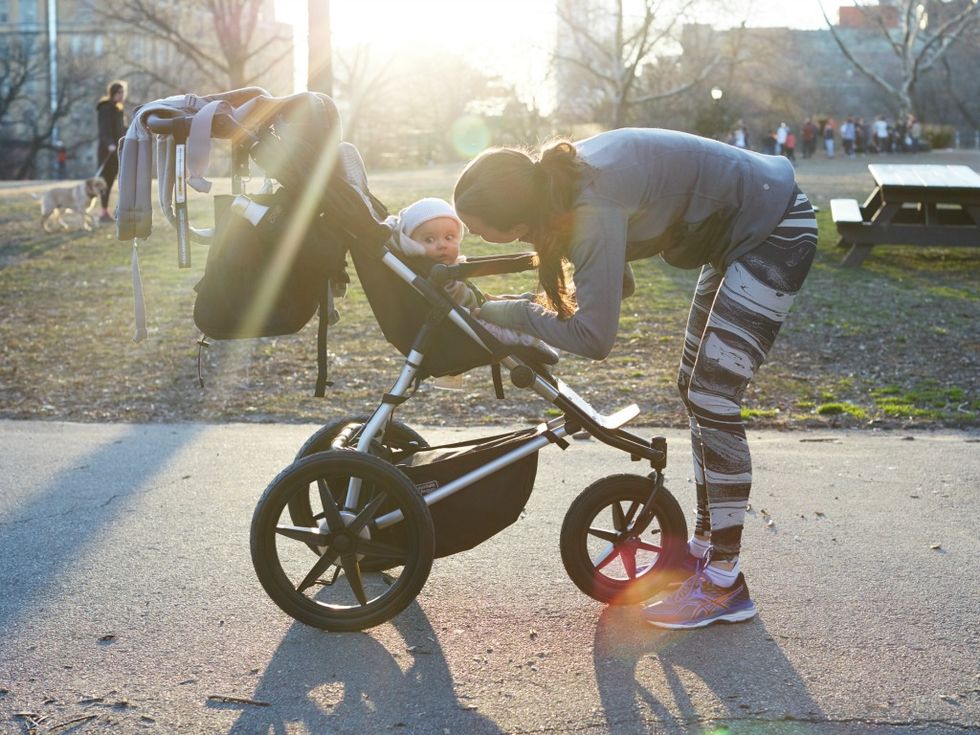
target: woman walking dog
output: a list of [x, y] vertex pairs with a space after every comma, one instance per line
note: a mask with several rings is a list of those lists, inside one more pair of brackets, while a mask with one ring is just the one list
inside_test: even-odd
[[[668, 597], [645, 608], [644, 617], [654, 626], [692, 629], [716, 622], [748, 620], [757, 613], [739, 564], [743, 521], [751, 485], [751, 461], [740, 413], [742, 394], [768, 353], [811, 264], [816, 248], [817, 228], [812, 206], [796, 185], [793, 166], [786, 158], [765, 156], [681, 132], [652, 129], [620, 129], [574, 143], [560, 142], [538, 156], [507, 148], [483, 152], [467, 166], [455, 184], [455, 210], [471, 232], [494, 244], [521, 240], [533, 245], [540, 257], [539, 278], [544, 294], [536, 300], [508, 299], [490, 301], [477, 310], [480, 319], [532, 334], [558, 348], [600, 361], [610, 353], [617, 333], [621, 302], [633, 289], [628, 261], [659, 255], [669, 264], [683, 268], [702, 268], [690, 312], [677, 383], [690, 420], [697, 498], [697, 518], [688, 551], [697, 559], [696, 572]], [[573, 290], [566, 281], [565, 263], [574, 265]]]
[[98, 131], [99, 137], [97, 154], [100, 170], [96, 175], [104, 179], [106, 186], [101, 192], [101, 222], [114, 221], [107, 208], [112, 187], [118, 172], [118, 158], [117, 147], [119, 140], [126, 134], [126, 125], [124, 113], [124, 103], [127, 91], [125, 81], [113, 81], [107, 87], [107, 94], [99, 100], [96, 106], [98, 121]]

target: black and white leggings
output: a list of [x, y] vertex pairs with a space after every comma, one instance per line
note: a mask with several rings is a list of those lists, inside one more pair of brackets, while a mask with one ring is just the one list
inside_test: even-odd
[[731, 264], [723, 273], [708, 264], [703, 267], [691, 307], [677, 384], [689, 415], [697, 493], [696, 535], [710, 536], [713, 561], [732, 561], [739, 555], [743, 523], [751, 486], [751, 461], [741, 414], [741, 400], [744, 390], [765, 359], [810, 268], [816, 249], [817, 229], [814, 211], [806, 196], [797, 190], [795, 201], [782, 221], [764, 242]]

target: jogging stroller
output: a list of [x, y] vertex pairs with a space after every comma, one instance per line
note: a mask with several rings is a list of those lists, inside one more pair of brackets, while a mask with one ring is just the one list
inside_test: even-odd
[[[254, 90], [239, 90], [141, 114], [142, 123], [164, 148], [181, 146], [208, 104], [207, 136], [230, 139], [233, 147], [233, 205], [217, 208], [214, 231], [193, 230], [168, 195], [171, 184], [179, 201], [188, 174], [182, 167], [187, 151], [162, 156], [161, 201], [178, 230], [179, 259], [186, 260], [186, 243], [193, 237], [212, 243], [204, 278], [199, 286], [194, 318], [207, 334], [207, 304], [202, 305], [203, 284], [218, 273], [212, 267], [229, 248], [256, 247], [272, 253], [262, 263], [273, 263], [298, 226], [302, 234], [292, 251], [316, 264], [300, 268], [311, 278], [292, 287], [328, 291], [344, 280], [348, 254], [385, 338], [406, 358], [395, 381], [373, 412], [332, 421], [315, 432], [260, 496], [251, 525], [251, 557], [260, 582], [273, 601], [290, 616], [309, 625], [333, 631], [360, 631], [391, 619], [412, 602], [424, 586], [434, 559], [470, 549], [517, 521], [535, 482], [538, 452], [549, 444], [568, 449], [567, 437], [581, 431], [650, 465], [650, 474], [618, 474], [600, 479], [581, 492], [568, 508], [560, 535], [561, 557], [570, 579], [586, 594], [604, 603], [627, 604], [646, 600], [676, 578], [687, 555], [685, 514], [664, 486], [665, 438], [643, 439], [621, 428], [640, 413], [634, 404], [607, 416], [598, 412], [553, 374], [554, 357], [528, 347], [501, 344], [443, 290], [446, 282], [535, 269], [534, 253], [476, 258], [454, 265], [417, 262], [388, 247], [393, 231], [383, 223], [387, 209], [368, 189], [362, 160], [354, 147], [340, 141], [340, 118], [331, 99], [313, 93], [278, 99]], [[412, 397], [422, 380], [491, 365], [499, 396], [505, 370], [514, 387], [531, 391], [562, 412], [533, 428], [440, 446], [430, 446], [419, 433], [394, 418], [397, 408]], [[264, 195], [245, 195], [241, 184], [250, 157], [268, 176]], [[226, 330], [230, 336], [255, 336], [277, 320], [268, 316], [258, 329], [241, 325]], [[274, 224], [261, 219], [257, 203], [272, 213], [280, 206], [283, 214]], [[313, 294], [323, 323], [330, 302]]]

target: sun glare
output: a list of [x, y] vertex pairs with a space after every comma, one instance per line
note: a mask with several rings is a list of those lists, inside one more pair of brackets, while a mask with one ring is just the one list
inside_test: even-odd
[[[545, 87], [548, 62], [557, 34], [556, 0], [494, 0], [488, 3], [472, 0], [333, 0], [330, 4], [332, 41], [335, 53], [358, 46], [368, 46], [372, 55], [381, 58], [407, 48], [455, 53], [489, 72], [498, 74], [533, 96]], [[819, 0], [804, 0], [790, 4], [780, 0], [743, 0], [713, 17], [697, 17], [699, 22], [734, 26], [744, 21], [751, 26], [787, 26], [799, 28], [820, 28], [823, 24]], [[277, 20], [294, 25], [296, 42], [296, 88], [305, 89], [307, 53], [306, 14], [308, 0], [275, 0]], [[823, 0], [831, 18], [836, 17], [838, 6], [854, 4], [852, 0]], [[626, 0], [626, 12], [640, 0]]]
[[[335, 54], [359, 46], [368, 46], [371, 54], [381, 60], [405, 49], [443, 51], [459, 56], [526, 89], [544, 84], [548, 52], [555, 36], [554, 0], [495, 0], [491, 2], [462, 2], [451, 0], [332, 0], [331, 5], [331, 35]], [[297, 29], [297, 60], [305, 66], [306, 0], [276, 0], [277, 20], [294, 24]]]

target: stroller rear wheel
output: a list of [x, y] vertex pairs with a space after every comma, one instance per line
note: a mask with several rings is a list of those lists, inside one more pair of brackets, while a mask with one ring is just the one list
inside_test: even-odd
[[[312, 435], [302, 446], [296, 455], [297, 460], [315, 453], [333, 449], [335, 440], [345, 435], [341, 443], [344, 446], [356, 445], [359, 433], [370, 418], [369, 414], [344, 417], [326, 424]], [[428, 441], [406, 424], [392, 420], [384, 434], [371, 442], [370, 454], [388, 460], [394, 453], [412, 449], [424, 449], [429, 447]], [[289, 512], [293, 523], [302, 526], [309, 526], [316, 520], [308, 496], [300, 494], [289, 502]], [[367, 563], [375, 571], [386, 568], [384, 559], [376, 559]], [[316, 547], [309, 546], [314, 553], [318, 553]]]
[[[326, 424], [312, 435], [302, 446], [297, 453], [296, 460], [314, 453], [331, 449], [335, 440], [350, 427], [349, 438], [344, 445], [356, 444], [356, 439], [364, 425], [370, 419], [369, 415], [347, 416]], [[430, 447], [428, 443], [420, 434], [404, 423], [392, 420], [386, 432], [372, 442], [370, 453], [388, 459], [393, 452], [398, 452], [414, 448], [421, 449]]]
[[[428, 507], [410, 480], [401, 471], [379, 458], [343, 450], [317, 453], [294, 462], [276, 477], [259, 500], [251, 525], [251, 556], [259, 581], [275, 603], [289, 615], [308, 625], [333, 631], [359, 631], [390, 620], [412, 602], [427, 580], [434, 555], [434, 530]], [[307, 525], [294, 522], [287, 507], [303, 495], [306, 503], [319, 511]], [[345, 509], [343, 499], [352, 483], [359, 489], [356, 507]], [[382, 517], [399, 511], [403, 518], [389, 526]], [[384, 572], [377, 570], [377, 561], [384, 560]], [[310, 547], [317, 551], [317, 559], [310, 558]]]
[[615, 604], [632, 604], [648, 599], [674, 580], [673, 567], [686, 551], [687, 528], [683, 513], [675, 498], [662, 487], [654, 496], [651, 519], [643, 525], [637, 522], [654, 486], [654, 480], [639, 475], [619, 474], [598, 480], [583, 491], [570, 506], [563, 523], [560, 539], [561, 556], [569, 577], [584, 593], [601, 602]]

